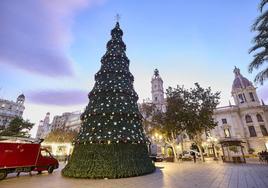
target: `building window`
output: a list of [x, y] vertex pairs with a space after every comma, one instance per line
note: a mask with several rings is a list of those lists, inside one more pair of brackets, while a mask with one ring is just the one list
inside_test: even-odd
[[157, 101], [157, 97], [155, 97], [155, 101]]
[[261, 115], [259, 114], [256, 115], [258, 122], [263, 122], [263, 119]]
[[227, 124], [227, 119], [225, 118], [222, 119], [222, 124]]
[[249, 131], [250, 135], [250, 137], [256, 137], [257, 136], [254, 126], [248, 126]]
[[229, 128], [225, 128], [224, 131], [225, 138], [230, 138], [231, 136]]
[[211, 137], [211, 132], [209, 131], [205, 131], [206, 137], [207, 138]]
[[157, 85], [154, 85], [154, 88], [157, 88]]
[[253, 122], [251, 116], [250, 115], [246, 115], [245, 117], [246, 123], [252, 123]]
[[5, 126], [7, 124], [8, 120], [6, 119], [4, 119], [3, 122], [3, 126]]
[[262, 131], [263, 136], [268, 136], [268, 133], [266, 127], [264, 125], [260, 125], [261, 133]]
[[238, 94], [239, 101], [241, 104], [244, 103], [244, 99], [242, 94]]
[[243, 96], [246, 103], [247, 101], [247, 100], [244, 93], [243, 92]]
[[249, 95], [252, 102], [256, 101], [255, 100], [254, 96], [252, 92], [249, 92]]

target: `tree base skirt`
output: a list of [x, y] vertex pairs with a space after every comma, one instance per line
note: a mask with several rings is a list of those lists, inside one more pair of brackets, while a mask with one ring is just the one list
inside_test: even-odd
[[95, 178], [93, 179], [107, 178], [111, 179], [138, 176], [154, 172], [155, 171], [155, 167], [152, 161], [148, 156], [147, 146], [144, 144], [126, 144], [121, 143], [117, 144], [81, 144], [75, 146], [74, 151], [70, 160], [62, 171], [62, 175], [67, 177], [82, 178]]

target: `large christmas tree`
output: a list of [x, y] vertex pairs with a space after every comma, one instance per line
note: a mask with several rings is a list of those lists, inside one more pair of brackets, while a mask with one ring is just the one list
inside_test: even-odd
[[62, 172], [64, 176], [80, 178], [118, 178], [142, 175], [153, 172], [156, 168], [148, 156], [146, 142], [142, 126], [141, 116], [137, 104], [138, 96], [134, 90], [133, 85], [134, 77], [129, 71], [129, 60], [125, 54], [126, 46], [122, 40], [123, 32], [120, 28], [118, 21], [115, 27], [111, 32], [112, 38], [107, 44], [107, 50], [101, 61], [101, 69], [95, 74], [95, 86], [89, 94], [89, 103], [81, 117], [83, 122], [82, 127], [76, 140], [74, 151], [69, 162]]

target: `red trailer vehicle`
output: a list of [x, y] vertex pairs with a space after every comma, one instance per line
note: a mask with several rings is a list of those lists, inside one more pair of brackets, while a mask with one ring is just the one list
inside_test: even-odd
[[0, 137], [0, 180], [4, 179], [8, 173], [19, 172], [25, 172], [38, 171], [39, 174], [43, 171], [48, 171], [48, 173], [52, 173], [54, 169], [58, 168], [59, 164], [57, 160], [45, 149], [41, 147], [42, 140], [27, 139], [23, 138], [5, 137]]

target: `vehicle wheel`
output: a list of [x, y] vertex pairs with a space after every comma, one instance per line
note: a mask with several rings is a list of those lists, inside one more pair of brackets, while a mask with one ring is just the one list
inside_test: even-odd
[[1, 171], [0, 172], [0, 180], [1, 180], [5, 179], [7, 175], [7, 171], [3, 170]]
[[51, 174], [53, 172], [54, 168], [53, 166], [49, 166], [48, 169], [48, 173]]
[[42, 171], [38, 171], [38, 174], [42, 174]]

